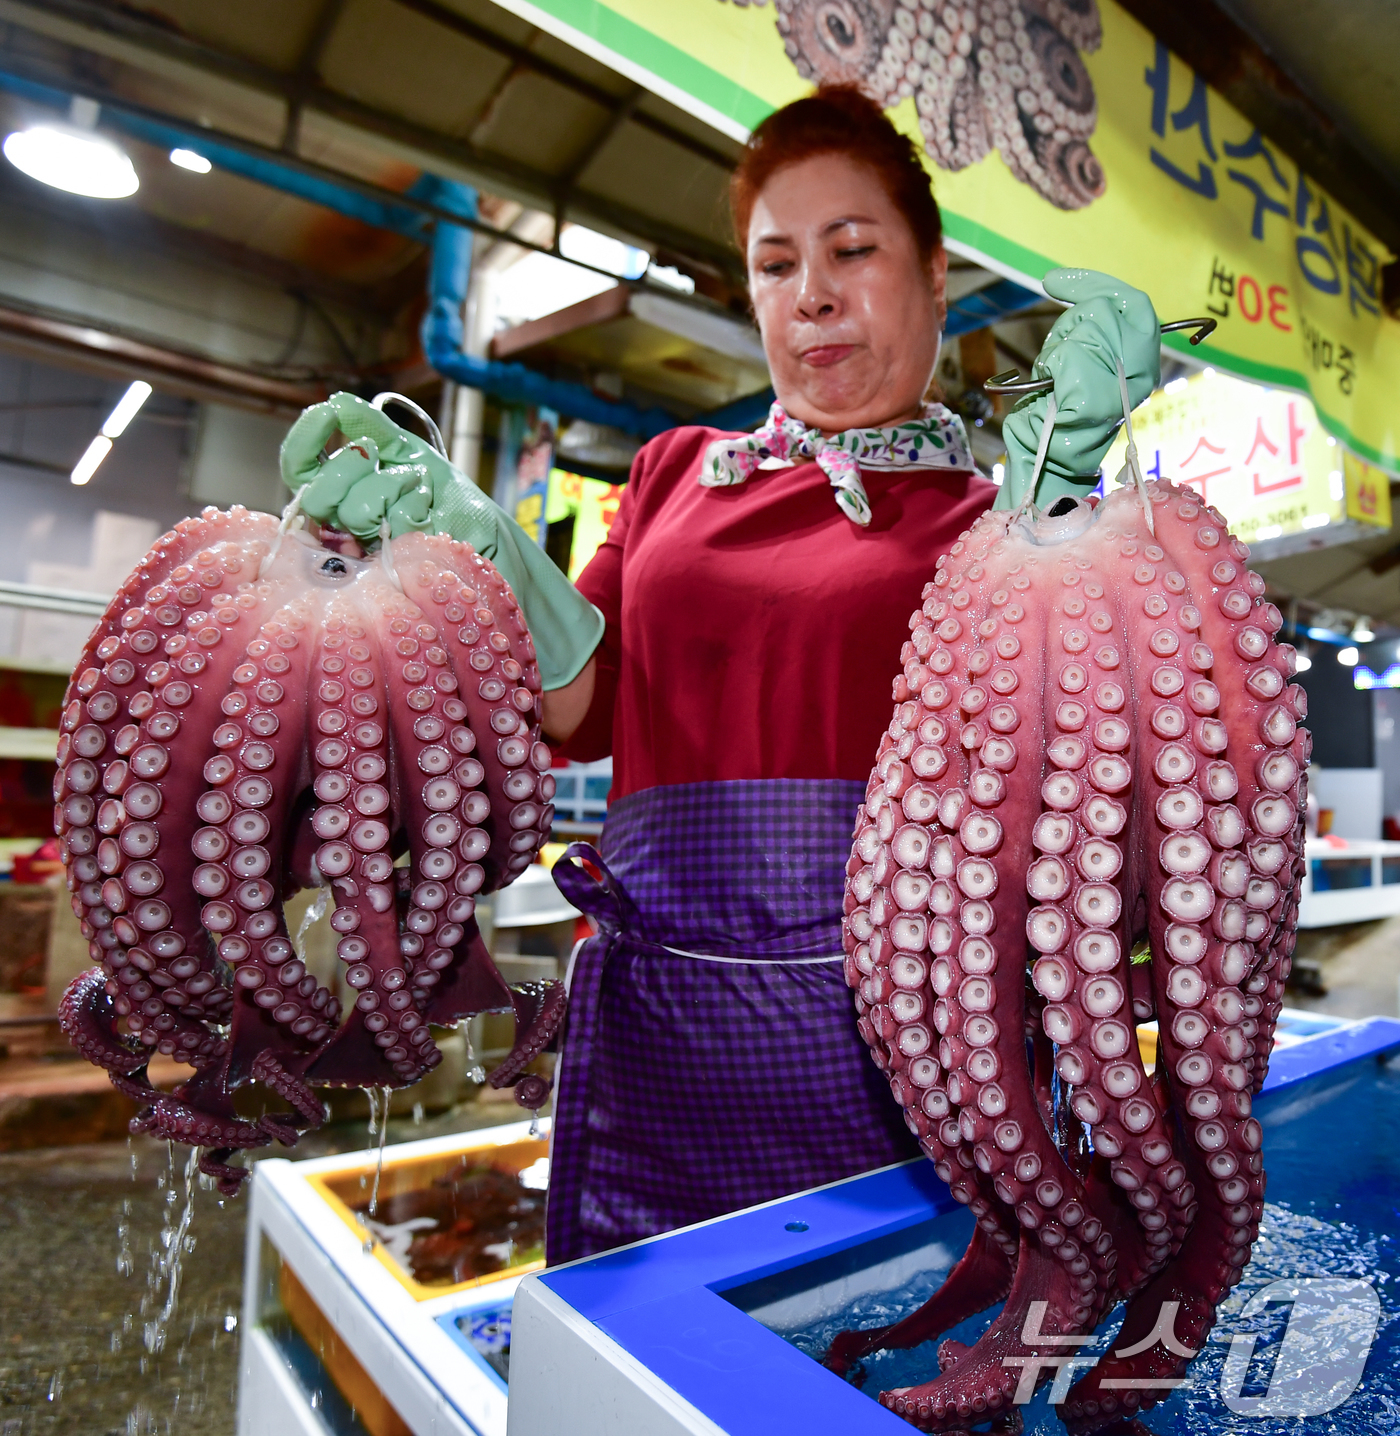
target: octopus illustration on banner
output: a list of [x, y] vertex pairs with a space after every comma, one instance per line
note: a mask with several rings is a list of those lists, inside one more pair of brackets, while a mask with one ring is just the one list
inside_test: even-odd
[[[1062, 210], [1082, 209], [1106, 191], [1104, 170], [1088, 145], [1098, 119], [1094, 87], [1079, 53], [1096, 51], [1102, 38], [1096, 0], [798, 0], [774, 0], [778, 28], [789, 58], [803, 78], [826, 84], [856, 84], [887, 109], [913, 96], [926, 153], [943, 170], [959, 170], [975, 164], [995, 148], [1016, 177]], [[766, 4], [768, 0], [733, 0], [737, 4]]]
[[[881, 1393], [880, 1401], [924, 1431], [1020, 1430], [1018, 1406], [1063, 1365], [1119, 1301], [1127, 1308], [1113, 1349], [1067, 1390], [1057, 1411], [1073, 1433], [1143, 1430], [1135, 1416], [1170, 1394], [1213, 1325], [1217, 1306], [1248, 1264], [1263, 1210], [1262, 1130], [1250, 1107], [1263, 1082], [1295, 941], [1310, 738], [1292, 648], [1274, 641], [1283, 620], [1220, 514], [1183, 486], [1151, 482], [1115, 490], [1105, 501], [1061, 499], [1047, 514], [988, 512], [939, 560], [903, 651], [893, 711], [857, 822], [845, 901], [846, 977], [855, 991], [860, 1030], [929, 1159], [977, 1221], [968, 1251], [924, 1307], [895, 1326], [838, 1336], [826, 1364], [847, 1375], [874, 1350], [924, 1343], [999, 1301], [1005, 1308], [974, 1346], [944, 1340], [929, 1383]], [[1157, 1021], [1156, 1065], [1144, 1065], [1136, 1024]]]
[[[296, 526], [295, 499], [283, 521], [241, 509], [207, 509], [163, 537], [129, 578], [91, 635], [66, 696], [57, 756], [55, 821], [74, 909], [96, 965], [70, 985], [59, 1010], [64, 1033], [121, 1091], [145, 1104], [132, 1128], [203, 1148], [199, 1166], [231, 1194], [247, 1174], [231, 1154], [277, 1141], [289, 1145], [325, 1119], [318, 1087], [398, 1088], [416, 1082], [442, 1060], [430, 1031], [483, 1011], [515, 1011], [515, 1048], [488, 1080], [538, 1110], [550, 1084], [525, 1068], [553, 1039], [564, 1009], [562, 983], [506, 985], [477, 932], [476, 898], [510, 882], [530, 863], [552, 827], [550, 752], [540, 740], [539, 677], [522, 614], [498, 572], [468, 546], [445, 537], [408, 533], [368, 560], [344, 537], [327, 545]], [[285, 922], [283, 900], [308, 887], [321, 887], [353, 1005], [349, 1011], [306, 967]], [[156, 1090], [145, 1069], [156, 1052], [196, 1069], [173, 1093]], [[263, 1112], [243, 1089], [257, 1085], [269, 1099]]]

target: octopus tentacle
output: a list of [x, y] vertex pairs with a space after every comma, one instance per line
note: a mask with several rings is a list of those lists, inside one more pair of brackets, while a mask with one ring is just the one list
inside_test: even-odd
[[967, 1249], [932, 1296], [916, 1312], [896, 1323], [859, 1332], [841, 1332], [833, 1339], [822, 1362], [839, 1375], [846, 1375], [859, 1360], [883, 1349], [907, 1349], [934, 1338], [1009, 1295], [1015, 1266], [1007, 1252], [978, 1226]]
[[[1269, 642], [1282, 620], [1272, 605], [1259, 605], [1264, 583], [1235, 561], [1243, 556], [1227, 550], [1210, 569], [1214, 595], [1194, 592], [1179, 572], [1174, 586], [1193, 602], [1181, 607], [1196, 643], [1182, 644], [1188, 672], [1163, 667], [1153, 673], [1153, 687], [1174, 673], [1197, 717], [1190, 727], [1190, 744], [1171, 745], [1168, 761], [1189, 784], [1167, 789], [1158, 803], [1160, 819], [1172, 826], [1163, 844], [1162, 866], [1175, 875], [1160, 888], [1151, 921], [1167, 960], [1153, 973], [1162, 1020], [1158, 1052], [1187, 1139], [1182, 1152], [1188, 1178], [1174, 1194], [1192, 1220], [1190, 1255], [1182, 1254], [1128, 1306], [1118, 1349], [1132, 1349], [1152, 1333], [1167, 1300], [1179, 1303], [1172, 1332], [1128, 1358], [1109, 1357], [1072, 1389], [1062, 1414], [1072, 1429], [1090, 1429], [1102, 1414], [1146, 1408], [1162, 1398], [1213, 1325], [1215, 1305], [1240, 1276], [1262, 1212], [1263, 1184], [1259, 1126], [1251, 1115], [1251, 1086], [1258, 1067], [1258, 1022], [1248, 1015], [1241, 986], [1265, 961], [1289, 901], [1274, 876], [1289, 857], [1283, 840], [1296, 832], [1302, 745], [1292, 704], [1281, 704], [1292, 659]], [[1220, 518], [1188, 498], [1176, 506], [1176, 517], [1193, 526], [1196, 545], [1209, 550], [1222, 548]], [[1244, 665], [1215, 665], [1215, 653], [1233, 651]], [[1215, 671], [1219, 685], [1189, 672]], [[1200, 811], [1202, 828], [1181, 826]], [[1151, 646], [1159, 655], [1168, 643], [1155, 635]], [[1184, 857], [1199, 845], [1209, 860]], [[1162, 1381], [1140, 1390], [1127, 1382]]]
[[248, 1173], [247, 1168], [233, 1165], [228, 1160], [235, 1148], [225, 1147], [202, 1152], [198, 1164], [198, 1170], [215, 1181], [217, 1188], [222, 1195], [229, 1197], [236, 1195]]
[[[962, 5], [933, 5], [915, 0], [862, 0], [843, 6], [834, 20], [821, 0], [777, 0], [777, 29], [799, 74], [831, 84], [857, 84], [884, 109], [914, 97], [925, 149], [938, 166], [955, 171], [978, 161], [995, 146], [1014, 175], [1062, 210], [1083, 207], [1105, 191], [1103, 168], [1087, 145], [1098, 119], [1094, 87], [1079, 52], [1098, 48], [1102, 29], [1095, 0], [974, 0]], [[840, 43], [832, 44], [832, 23], [840, 28]]]
[[[1273, 642], [1282, 622], [1217, 513], [1172, 484], [1147, 485], [1153, 525], [1128, 491], [1056, 518], [986, 515], [945, 554], [916, 614], [847, 871], [845, 961], [863, 1037], [952, 1194], [979, 1213], [979, 1238], [1004, 1251], [1006, 1213], [1019, 1224], [1019, 1259], [1004, 1310], [976, 1345], [944, 1344], [937, 1379], [880, 1398], [921, 1429], [951, 1431], [997, 1416], [1013, 1400], [1005, 1362], [1027, 1372], [1018, 1400], [1053, 1368], [1031, 1366], [1059, 1345], [1036, 1338], [1087, 1333], [1117, 1299], [1129, 1303], [1116, 1349], [1073, 1387], [1060, 1415], [1078, 1433], [1127, 1424], [1169, 1390], [1209, 1329], [1217, 1302], [1241, 1276], [1262, 1214], [1263, 1174], [1252, 1097], [1262, 1083], [1294, 939], [1307, 740], [1290, 649]], [[840, 1336], [831, 1351], [838, 1366], [909, 1334], [934, 1335], [937, 1300], [902, 1327]], [[968, 1261], [951, 1305], [969, 1311], [1002, 1293]], [[1134, 1022], [1159, 1019], [1158, 1070], [1148, 1077], [1136, 1046]]]
[[[938, 1008], [924, 989], [927, 982], [941, 1002], [954, 983], [955, 907], [955, 850], [937, 820], [939, 794], [929, 783], [948, 771], [947, 726], [934, 712], [920, 719], [907, 691], [881, 750], [857, 826], [852, 861], [865, 860], [849, 884], [846, 921], [847, 973], [857, 991], [858, 1028], [870, 1045], [876, 1065], [890, 1074], [892, 1091], [905, 1110], [907, 1122], [957, 1200], [971, 1207], [979, 1226], [1011, 1255], [1018, 1245], [1014, 1216], [974, 1157], [972, 1140], [962, 1129], [950, 1091], [952, 1046], [933, 1039]], [[935, 679], [927, 691], [935, 706], [946, 706], [953, 692], [947, 683]], [[945, 646], [932, 659], [936, 672], [950, 674], [956, 659]], [[932, 966], [913, 948], [924, 941], [935, 958]], [[952, 762], [965, 764], [956, 746], [952, 748]]]
[[196, 855], [207, 858], [193, 873], [193, 887], [205, 901], [200, 914], [203, 927], [219, 936], [219, 956], [232, 967], [235, 998], [227, 1081], [237, 1083], [252, 1075], [259, 1058], [274, 1052], [293, 1065], [331, 1034], [326, 1012], [334, 1002], [297, 959], [279, 907], [277, 876], [285, 865], [285, 835], [304, 780], [302, 752], [274, 740], [284, 724], [294, 733], [304, 726], [309, 653], [307, 609], [293, 602], [278, 609], [247, 645], [219, 708], [223, 721], [213, 731], [215, 752], [202, 769], [208, 787], [194, 806], [206, 825], [191, 840]]
[[540, 680], [524, 618], [508, 589], [476, 554], [463, 564], [455, 546], [414, 536], [429, 552], [422, 562], [405, 570], [406, 590], [428, 611], [441, 613], [440, 640], [451, 653], [469, 728], [482, 739], [470, 757], [483, 769], [479, 782], [490, 803], [500, 804], [508, 820], [495, 826], [492, 845], [480, 859], [490, 881], [528, 866], [539, 840], [530, 835], [547, 833], [554, 812], [549, 805], [554, 789], [547, 748], [530, 738], [538, 731]]
[[[406, 595], [379, 565], [342, 554], [263, 515], [207, 510], [161, 539], [123, 586], [89, 641], [64, 703], [54, 813], [75, 912], [98, 970], [79, 981], [65, 1002], [65, 1031], [125, 1092], [149, 1103], [137, 1127], [220, 1150], [205, 1165], [226, 1189], [242, 1177], [219, 1153], [295, 1136], [323, 1119], [315, 1085], [404, 1085], [440, 1061], [428, 1024], [511, 1005], [511, 994], [480, 947], [474, 901], [528, 866], [552, 821], [550, 759], [539, 739], [539, 676], [518, 606], [492, 567], [448, 537], [407, 536], [394, 544]], [[332, 923], [356, 1002], [349, 1019], [292, 950], [282, 900], [307, 884], [329, 884], [337, 901]], [[152, 1050], [194, 1065], [197, 1074], [170, 1095], [157, 1095], [141, 1074]], [[293, 1106], [252, 1118], [234, 1112], [233, 1092], [257, 1082]], [[554, 1004], [522, 1009], [522, 1050], [537, 1051], [558, 1023]], [[413, 869], [395, 872], [394, 844], [405, 839]]]
[[201, 678], [223, 642], [261, 604], [245, 582], [229, 593], [239, 575], [250, 572], [256, 546], [226, 541], [206, 518], [187, 521], [161, 544], [123, 587], [80, 661], [62, 722], [56, 817], [79, 917], [106, 972], [118, 1013], [147, 1046], [190, 1060], [210, 1060], [215, 1044], [195, 1023], [226, 1018], [229, 996], [219, 980], [190, 888], [189, 814], [178, 800], [160, 820], [168, 796], [182, 795], [189, 775], [171, 761], [171, 744], [181, 745], [181, 727], [199, 732], [217, 695]]
[[556, 1036], [564, 1016], [565, 996], [562, 983], [557, 981], [519, 983], [510, 989], [516, 1020], [515, 1036], [511, 1052], [490, 1075], [487, 1082], [494, 1088], [499, 1089], [517, 1082], [527, 1065], [544, 1050]]
[[264, 1052], [254, 1062], [251, 1075], [280, 1096], [295, 1108], [306, 1126], [319, 1127], [325, 1120], [325, 1107], [307, 1084], [285, 1068], [271, 1052]]
[[[320, 801], [311, 818], [313, 830], [323, 840], [315, 859], [319, 871], [331, 878], [337, 904], [331, 926], [341, 934], [337, 947], [347, 982], [358, 993], [350, 1018], [308, 1071], [313, 1081], [336, 1083], [378, 1068], [382, 1085], [403, 1085], [426, 1070], [398, 1040], [400, 1016], [414, 1011], [404, 953], [413, 937], [399, 934], [395, 874], [391, 851], [391, 755], [385, 718], [392, 701], [381, 656], [370, 646], [360, 615], [336, 611], [327, 621], [316, 690], [315, 794]], [[391, 613], [390, 630], [409, 624], [399, 611], [399, 596], [379, 595]]]
[[94, 969], [82, 974], [71, 983], [60, 1001], [58, 1015], [61, 1030], [82, 1056], [110, 1074], [128, 1078], [143, 1072], [148, 1060], [148, 1053], [129, 1038], [125, 1038], [114, 1030], [115, 1012], [111, 998], [105, 993], [105, 981], [101, 970]]

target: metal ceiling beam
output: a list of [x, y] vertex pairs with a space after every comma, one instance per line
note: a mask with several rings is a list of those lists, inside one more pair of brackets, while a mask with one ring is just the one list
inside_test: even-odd
[[[71, 75], [40, 74], [8, 57], [5, 70], [0, 70], [0, 87], [10, 88], [40, 103], [54, 104], [60, 96], [79, 94], [98, 102], [118, 129], [156, 145], [183, 144], [195, 146], [217, 163], [230, 164], [234, 155], [253, 162], [253, 168], [270, 168], [300, 176], [326, 193], [321, 201], [308, 194], [302, 197], [343, 210], [346, 198], [367, 201], [365, 209], [376, 217], [364, 220], [426, 242], [427, 232], [410, 223], [415, 216], [465, 227], [520, 248], [553, 256], [554, 251], [485, 222], [454, 214], [410, 193], [399, 193], [354, 176], [228, 133], [195, 124], [129, 101], [103, 85]], [[572, 257], [562, 261], [616, 279], [616, 274]], [[722, 251], [732, 269], [738, 266], [737, 256], [731, 251]], [[460, 159], [448, 154], [440, 156], [444, 164], [460, 166]], [[641, 281], [643, 287], [654, 287], [674, 299], [675, 291]], [[641, 217], [630, 218], [631, 233], [646, 233], [635, 228]], [[430, 143], [441, 138], [426, 131]], [[221, 160], [220, 149], [229, 152]]]
[[[554, 209], [558, 192], [557, 180], [543, 172], [483, 152], [468, 144], [361, 104], [321, 86], [307, 102], [323, 114], [419, 154], [429, 169], [435, 163], [445, 164], [467, 174], [483, 188], [523, 200], [550, 213]], [[656, 242], [682, 253], [690, 253], [738, 276], [744, 271], [734, 250], [590, 191], [572, 187], [564, 198], [572, 216], [599, 221], [627, 235]]]
[[[108, 36], [199, 72], [244, 85], [291, 108], [296, 104], [420, 155], [425, 167], [447, 163], [486, 189], [553, 211], [560, 195], [557, 177], [510, 159], [482, 151], [468, 142], [382, 111], [335, 91], [319, 81], [304, 79], [211, 47], [129, 10], [119, 10], [97, 0], [5, 0], [4, 11], [30, 14], [39, 33], [49, 33], [42, 21], [63, 20], [91, 34]], [[727, 247], [596, 194], [575, 189], [566, 196], [570, 210], [637, 237], [651, 238], [682, 253], [688, 252], [738, 274], [738, 257]], [[647, 127], [695, 154], [698, 144], [705, 159], [729, 170], [731, 159], [648, 115]], [[110, 105], [136, 109], [114, 92], [100, 93], [89, 75], [64, 77], [66, 83]], [[606, 108], [615, 108], [617, 98], [574, 76], [574, 91], [601, 95]], [[42, 76], [25, 67], [34, 79], [54, 83], [54, 75]], [[166, 116], [167, 121], [193, 127], [193, 122]], [[560, 68], [542, 60], [529, 68]], [[639, 112], [631, 117], [639, 124], [643, 117]], [[287, 160], [305, 163], [292, 153]]]
[[1342, 133], [1334, 118], [1213, 0], [1121, 0], [1127, 10], [1331, 194], [1395, 252], [1400, 253], [1400, 190]]
[[[344, 10], [347, 0], [323, 0], [311, 32], [295, 67], [292, 78], [295, 83], [303, 85], [318, 76], [320, 63], [329, 39]], [[300, 100], [294, 99], [288, 103], [282, 146], [286, 152], [295, 153], [299, 147], [302, 106]]]
[[392, 0], [395, 4], [410, 10], [491, 50], [523, 70], [529, 70], [611, 111], [626, 108], [633, 123], [728, 171], [734, 167], [734, 158], [665, 121], [644, 112], [631, 112], [638, 96], [625, 94], [618, 96], [538, 54], [526, 46], [511, 42], [488, 28], [434, 0]]
[[[87, 201], [18, 179], [8, 167], [0, 168], [0, 205], [7, 211], [26, 210], [69, 228], [82, 224], [77, 215], [88, 221], [87, 227], [105, 240], [158, 255], [173, 254], [245, 277], [258, 279], [286, 293], [316, 295], [377, 325], [388, 324], [411, 295], [400, 292], [393, 279], [363, 288], [210, 232], [183, 226], [130, 206], [114, 206], [106, 201]], [[414, 294], [422, 287], [416, 278]]]
[[165, 393], [267, 413], [293, 415], [326, 397], [325, 388], [293, 384], [108, 329], [97, 328], [80, 318], [0, 306], [0, 349], [106, 377], [143, 378]]

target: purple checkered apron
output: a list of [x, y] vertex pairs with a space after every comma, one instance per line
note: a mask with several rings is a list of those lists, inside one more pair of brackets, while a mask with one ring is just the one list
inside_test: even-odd
[[[578, 844], [553, 869], [557, 884], [600, 928], [575, 954], [555, 1116], [547, 1228], [547, 1258], [559, 1263], [918, 1155], [918, 1148], [856, 1028], [856, 1014], [840, 961], [840, 907], [853, 820], [865, 786], [855, 781], [776, 779], [663, 786], [632, 794], [611, 806], [598, 852]], [[603, 876], [597, 882], [576, 859], [587, 859]]]

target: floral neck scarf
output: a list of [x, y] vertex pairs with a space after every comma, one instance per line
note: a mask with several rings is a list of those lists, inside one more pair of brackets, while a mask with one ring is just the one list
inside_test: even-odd
[[863, 527], [871, 522], [871, 509], [859, 470], [931, 469], [967, 472], [976, 471], [962, 420], [940, 404], [927, 404], [917, 417], [888, 428], [851, 429], [830, 437], [788, 416], [779, 403], [773, 403], [767, 422], [754, 433], [716, 440], [706, 449], [698, 482], [707, 488], [742, 484], [769, 458], [791, 461], [814, 459], [833, 485], [837, 505], [852, 522]]

